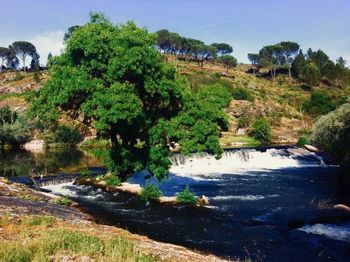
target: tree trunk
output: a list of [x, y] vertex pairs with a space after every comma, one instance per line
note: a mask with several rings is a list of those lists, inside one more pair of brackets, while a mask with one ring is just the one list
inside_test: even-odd
[[22, 60], [23, 62], [23, 69], [25, 74], [26, 74], [26, 70], [25, 61], [26, 60], [24, 55]]
[[288, 68], [289, 78], [292, 78], [291, 71], [291, 65], [289, 65]]

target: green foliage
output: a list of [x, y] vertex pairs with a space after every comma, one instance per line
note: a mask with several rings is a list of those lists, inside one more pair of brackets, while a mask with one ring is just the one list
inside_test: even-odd
[[70, 199], [66, 197], [60, 197], [56, 199], [55, 203], [61, 205], [66, 206], [70, 206], [72, 203]]
[[320, 70], [316, 64], [312, 62], [309, 62], [305, 65], [302, 77], [303, 81], [305, 81], [305, 83], [312, 86], [316, 86], [320, 83], [322, 75]]
[[321, 115], [326, 114], [335, 109], [335, 105], [331, 97], [327, 95], [324, 91], [313, 91], [311, 95], [310, 99], [303, 105], [304, 109], [309, 113], [313, 115]]
[[36, 217], [32, 217], [24, 221], [27, 225], [32, 226], [40, 226], [51, 227], [56, 220], [55, 217], [49, 216], [34, 216]]
[[191, 86], [191, 89], [195, 91], [200, 89], [202, 85], [210, 85], [219, 84], [227, 88], [232, 88], [232, 84], [228, 81], [224, 79], [220, 79], [219, 74], [214, 74], [210, 76], [202, 72], [198, 72], [200, 73], [190, 74], [192, 75], [187, 75], [187, 78]]
[[111, 139], [111, 149], [106, 153], [100, 153], [110, 171], [115, 173], [123, 179], [137, 170], [148, 167], [151, 173], [160, 179], [167, 175], [170, 166], [168, 142], [178, 142], [183, 145], [187, 152], [192, 152], [198, 149], [206, 150], [214, 154], [220, 154], [218, 137], [225, 118], [224, 112], [216, 105], [212, 106], [206, 101], [203, 108], [199, 93], [192, 94], [187, 81], [182, 77], [176, 74], [176, 70], [172, 65], [162, 62], [162, 56], [155, 48], [157, 35], [149, 33], [146, 29], [139, 28], [132, 22], [122, 25], [114, 25], [101, 14], [95, 13], [91, 15], [90, 22], [75, 29], [66, 42], [65, 53], [52, 59], [50, 68], [51, 78], [41, 90], [32, 107], [33, 116], [38, 115], [42, 120], [56, 122], [59, 116], [59, 110], [71, 110], [83, 114], [87, 119], [91, 120], [98, 133], [99, 137]]
[[251, 135], [257, 140], [261, 142], [263, 144], [267, 144], [270, 142], [271, 138], [271, 126], [269, 122], [267, 120], [263, 118], [258, 118], [253, 124], [253, 130], [251, 131]]
[[59, 125], [55, 130], [53, 134], [53, 142], [56, 143], [65, 145], [70, 146], [76, 145], [77, 143], [81, 142], [83, 138], [79, 131], [76, 128], [63, 125]]
[[218, 58], [218, 61], [224, 65], [226, 69], [227, 72], [229, 68], [233, 68], [237, 66], [238, 62], [237, 63], [237, 59], [230, 55], [223, 55]]
[[159, 188], [152, 184], [148, 184], [143, 188], [139, 197], [142, 201], [147, 202], [145, 201], [155, 200], [162, 196], [162, 192], [159, 189]]
[[188, 184], [185, 189], [177, 194], [176, 198], [178, 203], [181, 204], [188, 204], [193, 205], [197, 204], [197, 199], [193, 192], [189, 189]]
[[39, 83], [41, 79], [40, 78], [40, 73], [36, 71], [37, 72], [34, 72], [33, 76], [33, 80], [37, 83]]
[[300, 136], [297, 142], [297, 143], [299, 146], [303, 146], [309, 143], [308, 139], [305, 135], [301, 135], [303, 136]]
[[113, 174], [109, 174], [111, 175], [106, 175], [104, 178], [105, 181], [107, 186], [119, 186], [121, 185], [121, 181], [118, 176], [117, 176]]
[[23, 144], [29, 141], [31, 137], [31, 123], [27, 116], [23, 114], [19, 115], [18, 116], [16, 112], [12, 111], [8, 108], [5, 107], [0, 109], [0, 144], [19, 145]]
[[18, 71], [17, 70], [15, 76], [14, 81], [19, 81], [23, 79], [25, 77]]
[[247, 116], [242, 116], [240, 117], [239, 117], [238, 121], [237, 128], [245, 128], [249, 127], [252, 121], [251, 117]]
[[254, 98], [249, 90], [245, 88], [238, 87], [233, 89], [232, 90], [232, 95], [233, 99], [240, 100], [254, 101]]
[[310, 139], [311, 143], [319, 148], [324, 150], [330, 154], [337, 158], [344, 163], [350, 163], [350, 150], [349, 152], [350, 144], [350, 104], [348, 103], [341, 106], [335, 110], [326, 115], [321, 117], [314, 125], [312, 134]]

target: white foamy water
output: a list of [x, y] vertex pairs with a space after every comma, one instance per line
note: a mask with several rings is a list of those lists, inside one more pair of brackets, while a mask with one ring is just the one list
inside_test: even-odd
[[[220, 159], [215, 159], [215, 157], [206, 153], [199, 154], [195, 154], [191, 157], [185, 157], [181, 155], [175, 155], [171, 157], [172, 165], [170, 172], [180, 175], [185, 176], [191, 174], [219, 174], [236, 172], [239, 173], [249, 170], [274, 170], [283, 168], [298, 167], [323, 166], [324, 164], [321, 158], [313, 153], [307, 153], [302, 155], [290, 153], [283, 149], [276, 149], [272, 148], [263, 152], [252, 149], [246, 149], [225, 151]], [[301, 158], [306, 157], [311, 158], [307, 161]]]
[[328, 224], [316, 224], [314, 225], [308, 225], [298, 229], [307, 233], [325, 236], [332, 239], [348, 242], [350, 243], [350, 224], [341, 226]]
[[53, 185], [47, 185], [40, 188], [51, 191], [53, 194], [70, 197], [76, 197], [77, 195], [75, 191], [71, 188], [74, 187], [73, 182], [69, 182], [67, 183], [62, 183]]
[[269, 195], [265, 196], [261, 195], [230, 195], [226, 196], [216, 196], [211, 198], [211, 199], [216, 200], [235, 200], [248, 201], [252, 201], [261, 200], [267, 198], [274, 197], [278, 197], [278, 195]]

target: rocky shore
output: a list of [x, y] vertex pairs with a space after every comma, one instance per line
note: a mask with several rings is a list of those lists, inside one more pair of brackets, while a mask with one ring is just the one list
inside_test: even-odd
[[[94, 222], [92, 217], [84, 213], [73, 203], [69, 206], [57, 205], [59, 197], [31, 189], [21, 184], [11, 183], [7, 179], [0, 178], [0, 218], [7, 217], [7, 223], [0, 223], [0, 239], [2, 244], [11, 241], [16, 238], [16, 232], [12, 232], [13, 226], [18, 225], [18, 221], [25, 220], [34, 216], [51, 216], [56, 219], [55, 228], [61, 228], [67, 230], [83, 232], [101, 237], [107, 237], [120, 236], [133, 243], [135, 251], [151, 256], [156, 261], [228, 261], [211, 255], [197, 252], [180, 246], [154, 241], [144, 236], [133, 234], [125, 230], [111, 226], [100, 225]], [[61, 257], [54, 257], [51, 261], [96, 261], [91, 257], [68, 253], [64, 255], [64, 259]]]

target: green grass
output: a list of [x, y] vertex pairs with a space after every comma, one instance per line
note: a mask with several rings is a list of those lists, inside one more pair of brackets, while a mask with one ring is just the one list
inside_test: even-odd
[[25, 218], [22, 222], [7, 220], [6, 226], [10, 228], [12, 232], [21, 232], [10, 240], [2, 241], [0, 247], [0, 261], [5, 262], [52, 261], [58, 258], [62, 255], [74, 257], [73, 261], [79, 261], [78, 257], [87, 256], [95, 261], [143, 261], [147, 262], [156, 261], [155, 257], [139, 253], [135, 248], [133, 242], [123, 237], [114, 235], [114, 236], [103, 237], [87, 230], [87, 232], [64, 228], [58, 223], [52, 228], [42, 229], [43, 225], [52, 220], [52, 224], [56, 221], [54, 218], [43, 216]]
[[79, 148], [83, 149], [100, 148], [107, 148], [111, 146], [110, 140], [102, 139], [101, 139], [95, 138], [97, 139], [93, 139], [82, 142], [79, 146]]
[[61, 205], [66, 206], [70, 206], [72, 203], [70, 199], [66, 197], [58, 197], [60, 198], [56, 199], [55, 203]]
[[[222, 143], [226, 145], [226, 146], [223, 147], [247, 147], [260, 146], [261, 144], [261, 143], [252, 137], [244, 136], [226, 136], [220, 140], [221, 142]], [[232, 144], [236, 144], [237, 145], [232, 145]]]

